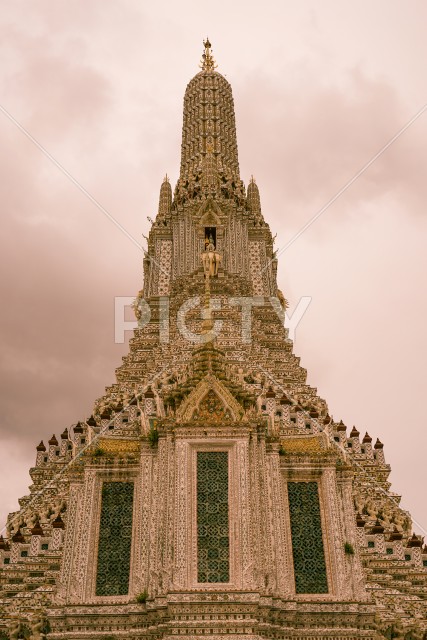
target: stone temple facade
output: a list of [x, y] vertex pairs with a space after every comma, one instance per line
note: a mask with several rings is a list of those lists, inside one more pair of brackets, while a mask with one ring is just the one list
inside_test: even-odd
[[410, 515], [401, 509], [399, 496], [391, 492], [382, 442], [330, 418], [326, 402], [306, 382], [306, 373], [294, 353], [283, 322], [286, 301], [276, 285], [277, 264], [270, 229], [263, 216], [258, 187], [252, 178], [246, 190], [240, 177], [231, 84], [217, 71], [207, 40], [200, 71], [189, 83], [185, 93], [180, 177], [173, 193], [168, 178], [161, 185], [158, 215], [152, 225], [143, 264], [145, 281], [134, 305], [139, 323], [112, 386], [95, 403], [92, 415], [38, 446], [29, 494], [19, 499], [20, 511], [9, 515], [6, 535], [0, 538], [0, 640], [166, 639], [195, 638], [254, 640], [266, 638], [320, 640], [332, 639], [427, 638], [427, 550], [421, 538], [413, 533]]

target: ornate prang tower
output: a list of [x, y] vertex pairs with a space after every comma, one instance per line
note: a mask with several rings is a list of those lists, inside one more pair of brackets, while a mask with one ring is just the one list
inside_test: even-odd
[[410, 516], [399, 507], [400, 497], [391, 492], [382, 444], [332, 419], [325, 403], [309, 385], [283, 324], [286, 301], [276, 285], [277, 266], [270, 229], [263, 217], [258, 187], [252, 178], [246, 192], [239, 171], [233, 98], [229, 83], [217, 70], [207, 40], [200, 71], [189, 83], [185, 93], [180, 177], [173, 194], [168, 178], [161, 184], [158, 214], [151, 228], [144, 260], [144, 287], [134, 303], [139, 323], [114, 383], [94, 405], [93, 415], [38, 446], [29, 495], [20, 499], [20, 510], [8, 516], [7, 536], [0, 538], [0, 640], [164, 639], [197, 638], [256, 640], [263, 638], [324, 639], [426, 638], [427, 549], [412, 531]]

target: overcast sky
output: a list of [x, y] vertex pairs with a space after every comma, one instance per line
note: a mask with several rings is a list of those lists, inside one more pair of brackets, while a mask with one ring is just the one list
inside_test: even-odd
[[[241, 176], [247, 185], [253, 173], [260, 188], [263, 212], [281, 249], [426, 105], [427, 5], [423, 1], [357, 0], [226, 2], [106, 0], [4, 0], [0, 9], [1, 109], [6, 109], [51, 155], [139, 241], [156, 212], [159, 188], [166, 171], [175, 185], [179, 167], [183, 96], [187, 83], [198, 70], [204, 36], [210, 37], [219, 70], [231, 82], [235, 100]], [[308, 371], [308, 380], [327, 401], [334, 418], [384, 441], [386, 460], [392, 464], [392, 490], [403, 495], [403, 505], [411, 511], [418, 533], [427, 528], [425, 472], [427, 443], [425, 365], [427, 358], [425, 273], [426, 275], [427, 110], [279, 257], [279, 283], [293, 310], [302, 296], [313, 298], [296, 332], [295, 351]], [[140, 251], [4, 114], [0, 113], [1, 280], [0, 349], [1, 400], [0, 517], [2, 523], [31, 483], [27, 469], [35, 463], [35, 445], [90, 414], [94, 401], [111, 382], [127, 346], [114, 344], [114, 297], [135, 295], [142, 286], [142, 257]]]

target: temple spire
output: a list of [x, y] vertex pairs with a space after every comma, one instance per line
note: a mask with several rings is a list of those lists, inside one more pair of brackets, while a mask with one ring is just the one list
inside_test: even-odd
[[158, 211], [158, 215], [162, 218], [170, 214], [172, 203], [172, 190], [167, 173], [160, 188], [159, 204]]
[[228, 81], [216, 70], [216, 66], [212, 53], [210, 40], [206, 39], [204, 43], [205, 48], [201, 62], [201, 70], [190, 81], [187, 86], [184, 99], [180, 178], [183, 186], [190, 185], [191, 189], [185, 198], [193, 198], [193, 193], [197, 193], [199, 185], [203, 161], [208, 152], [208, 148], [212, 148], [212, 152], [216, 165], [222, 172], [226, 180], [238, 184], [240, 180], [238, 158], [234, 104], [231, 87]]
[[202, 54], [202, 58], [200, 62], [200, 66], [203, 71], [214, 71], [217, 66], [211, 52], [211, 44], [208, 38], [203, 42], [204, 46], [204, 53]]

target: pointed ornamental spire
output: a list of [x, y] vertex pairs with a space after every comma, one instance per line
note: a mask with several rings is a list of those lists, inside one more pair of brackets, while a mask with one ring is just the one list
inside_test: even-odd
[[182, 136], [180, 180], [180, 190], [186, 192], [178, 195], [190, 199], [198, 195], [198, 181], [200, 177], [201, 163], [207, 152], [206, 146], [208, 142], [213, 146], [219, 169], [225, 179], [241, 187], [239, 171], [234, 106], [231, 85], [219, 72], [215, 71], [216, 65], [211, 53], [211, 44], [207, 39], [204, 44], [205, 50], [201, 63], [202, 71], [198, 73], [190, 80], [185, 91]]
[[202, 58], [200, 62], [200, 66], [203, 71], [214, 71], [217, 66], [211, 52], [211, 44], [208, 38], [203, 42], [204, 46], [204, 53], [202, 54]]
[[253, 176], [251, 178], [247, 191], [247, 206], [254, 218], [257, 222], [262, 223], [263, 219], [261, 210], [261, 206], [259, 189], [257, 185]]
[[172, 202], [172, 191], [168, 176], [166, 175], [161, 186], [160, 190], [159, 203], [158, 214], [161, 219], [170, 214], [171, 210]]

